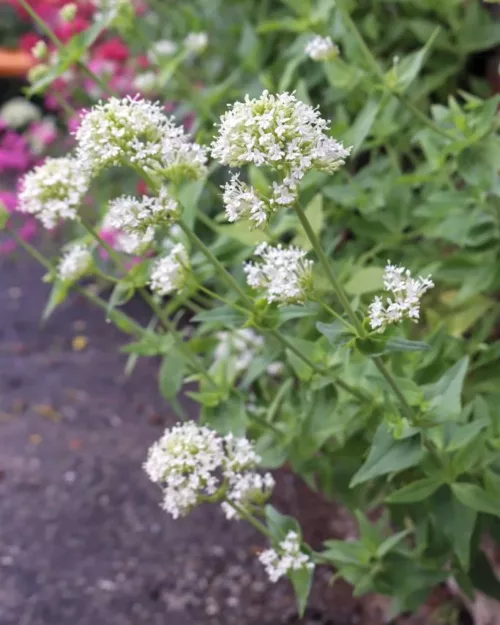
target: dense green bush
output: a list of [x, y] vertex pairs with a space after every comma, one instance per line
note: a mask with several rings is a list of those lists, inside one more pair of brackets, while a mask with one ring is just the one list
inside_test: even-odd
[[[111, 174], [102, 163], [89, 177], [103, 176], [93, 192], [94, 208], [72, 230], [91, 255], [73, 276], [48, 264], [54, 285], [50, 311], [73, 286], [103, 307], [111, 320], [137, 339], [127, 347], [130, 369], [138, 356], [161, 356], [160, 386], [166, 398], [182, 412], [177, 397], [186, 382], [198, 382], [199, 388], [187, 393], [199, 402], [202, 422], [220, 433], [252, 438], [263, 467], [274, 468], [287, 463], [314, 488], [357, 513], [361, 537], [355, 542], [328, 541], [320, 554], [303, 545], [303, 560], [288, 570], [303, 608], [313, 570], [303, 562], [333, 565], [358, 593], [376, 591], [394, 598], [394, 612], [417, 609], [434, 586], [452, 576], [468, 596], [478, 589], [500, 598], [500, 588], [479, 545], [483, 531], [497, 539], [500, 513], [500, 423], [497, 418], [499, 353], [498, 330], [500, 180], [497, 101], [480, 72], [482, 53], [500, 43], [500, 30], [478, 1], [394, 1], [296, 0], [212, 0], [184, 3], [155, 1], [137, 22], [105, 12], [94, 31], [75, 38], [31, 91], [41, 91], [71, 64], [84, 62], [85, 47], [112, 21], [136, 55], [158, 40], [180, 42], [190, 33], [206, 32], [208, 44], [194, 52], [184, 45], [156, 63], [151, 96], [176, 103], [176, 117], [194, 114], [193, 130], [200, 145], [224, 133], [224, 125], [214, 128], [229, 103], [270, 93], [295, 92], [297, 100], [319, 107], [321, 117], [332, 120], [330, 134], [353, 148], [344, 166], [334, 173], [320, 162], [307, 167], [296, 200], [273, 212], [258, 229], [245, 219], [229, 223], [224, 215], [219, 187], [230, 179], [225, 163], [241, 165], [246, 159], [217, 158], [197, 181], [186, 181], [186, 167], [170, 169], [129, 154], [134, 130], [130, 129], [112, 164], [126, 169]], [[110, 248], [111, 260], [99, 257], [99, 222], [112, 198], [131, 180], [131, 170], [156, 194], [164, 187], [181, 209], [180, 230], [170, 226], [180, 216], [166, 208], [141, 223], [154, 229], [138, 264], [126, 271], [127, 255]], [[308, 264], [298, 270], [301, 294], [278, 302], [247, 286], [242, 264], [264, 242], [299, 246], [315, 261], [311, 287]], [[420, 323], [383, 324], [381, 333], [373, 325], [373, 297], [382, 291], [387, 258], [433, 280], [435, 286], [424, 298]], [[238, 515], [248, 518], [269, 537], [278, 552], [294, 550], [282, 542], [290, 531], [301, 533], [294, 522], [248, 494], [236, 503]], [[273, 183], [281, 184], [289, 166], [257, 167], [255, 163], [238, 169], [267, 207]], [[168, 302], [145, 289], [151, 283], [152, 255], [166, 252], [177, 266]], [[150, 326], [142, 329], [119, 308], [137, 292], [154, 308]], [[315, 63], [304, 51], [313, 35], [330, 36], [340, 49], [330, 60]], [[106, 301], [72, 280], [84, 272], [117, 284]], [[231, 500], [231, 477], [200, 499]], [[383, 506], [386, 513], [378, 525], [368, 522], [367, 513]], [[179, 321], [178, 310], [192, 310], [190, 334]], [[77, 131], [76, 160], [89, 156]], [[176, 453], [166, 444], [154, 453]], [[96, 124], [113, 111], [106, 108]], [[55, 193], [49, 188], [41, 203]]]

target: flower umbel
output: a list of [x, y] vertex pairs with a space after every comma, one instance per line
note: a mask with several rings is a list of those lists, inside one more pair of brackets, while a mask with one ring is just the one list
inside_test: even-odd
[[[207, 427], [200, 426], [193, 422], [185, 422], [165, 431], [161, 439], [151, 447], [144, 467], [151, 480], [162, 485], [164, 496], [163, 508], [175, 518], [186, 515], [194, 506], [210, 498], [214, 501], [225, 498], [241, 504], [263, 502], [272, 487], [271, 483], [272, 477], [262, 476], [262, 491], [258, 492], [258, 479], [254, 470], [261, 459], [255, 452], [251, 443], [246, 438], [236, 438], [231, 435], [223, 437]], [[230, 518], [235, 518], [235, 514], [229, 513]]]
[[42, 164], [36, 167], [25, 176], [21, 184], [21, 190], [19, 196], [21, 212], [29, 213], [39, 218], [43, 225], [47, 228], [53, 228], [60, 219], [75, 219], [81, 203], [89, 187], [89, 177], [85, 169], [76, 159], [67, 157], [49, 158]]
[[312, 288], [313, 279], [312, 274], [313, 261], [305, 259], [307, 252], [296, 247], [285, 248], [280, 244], [275, 247], [263, 242], [255, 249], [255, 255], [261, 257], [262, 261], [255, 263], [249, 262], [244, 265], [244, 270], [246, 274], [248, 284], [256, 289], [263, 290], [267, 299], [270, 303], [275, 301], [282, 304], [289, 303], [303, 303], [308, 291]]
[[324, 37], [319, 36], [316, 36], [307, 43], [305, 50], [306, 54], [314, 61], [327, 61], [336, 58], [339, 54], [339, 49], [337, 45], [333, 43], [333, 42], [330, 36]]
[[187, 279], [190, 269], [190, 263], [188, 254], [186, 249], [182, 243], [178, 243], [173, 248], [169, 254], [157, 260], [154, 264], [150, 279], [151, 289], [155, 292], [161, 295], [166, 295], [175, 291], [179, 291], [184, 285]]
[[121, 196], [111, 201], [106, 219], [107, 226], [129, 234], [140, 234], [149, 238], [151, 228], [161, 225], [170, 224], [179, 217], [179, 206], [176, 200], [172, 198], [165, 187], [160, 190], [159, 195], [154, 197], [144, 196], [140, 198], [129, 196]]
[[231, 179], [224, 187], [223, 199], [227, 218], [229, 222], [235, 222], [241, 219], [248, 219], [254, 223], [256, 227], [266, 224], [272, 209], [266, 201], [251, 187], [239, 180], [239, 174], [235, 174]]
[[131, 165], [146, 170], [160, 170], [164, 175], [174, 178], [186, 177], [195, 178], [203, 176], [206, 171], [206, 153], [203, 147], [190, 141], [183, 129], [175, 124], [172, 119], [166, 116], [160, 104], [142, 99], [138, 96], [120, 99], [114, 98], [98, 104], [85, 115], [76, 133], [79, 157], [88, 168], [96, 173], [102, 168], [120, 165]]
[[424, 293], [434, 286], [431, 276], [412, 278], [410, 270], [392, 265], [388, 260], [383, 278], [385, 290], [393, 294], [394, 299], [387, 297], [385, 303], [381, 297], [376, 297], [367, 310], [372, 329], [383, 332], [388, 325], [399, 322], [405, 318], [418, 321], [420, 313], [420, 300]]
[[90, 250], [85, 246], [81, 244], [76, 244], [68, 249], [60, 261], [58, 267], [58, 275], [61, 281], [72, 282], [77, 280], [85, 274], [89, 269], [92, 263], [92, 255]]
[[312, 570], [314, 565], [309, 556], [301, 551], [301, 542], [297, 533], [293, 531], [289, 531], [284, 540], [279, 543], [277, 549], [267, 549], [260, 554], [259, 559], [264, 566], [271, 582], [275, 583], [282, 577], [293, 571], [304, 569]]
[[247, 96], [244, 102], [236, 102], [221, 118], [218, 135], [211, 146], [212, 156], [224, 164], [235, 167], [250, 164], [267, 167], [280, 173], [282, 180], [275, 190], [272, 202], [288, 206], [295, 200], [299, 183], [306, 172], [312, 169], [333, 173], [343, 165], [351, 150], [326, 134], [329, 127], [328, 122], [321, 117], [317, 109], [296, 99], [295, 94], [285, 93], [274, 95], [265, 90], [259, 99], [251, 99]]

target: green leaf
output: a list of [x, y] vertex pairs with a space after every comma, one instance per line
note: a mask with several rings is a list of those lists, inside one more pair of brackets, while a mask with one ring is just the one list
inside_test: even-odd
[[390, 473], [395, 473], [419, 464], [424, 455], [419, 435], [401, 440], [394, 440], [392, 436], [387, 430], [387, 426], [383, 423], [379, 428], [375, 436], [367, 459], [360, 469], [356, 473], [353, 477], [350, 483], [351, 488], [369, 480]]
[[247, 319], [243, 314], [227, 304], [213, 309], [203, 311], [197, 314], [192, 320], [196, 322], [218, 322], [232, 326], [241, 327]]
[[301, 537], [301, 530], [297, 521], [292, 517], [282, 514], [271, 505], [266, 505], [265, 510], [266, 524], [268, 529], [271, 534], [273, 541], [277, 543], [283, 540], [290, 531], [296, 532]]
[[136, 354], [140, 356], [152, 356], [168, 354], [174, 342], [174, 341], [171, 335], [161, 335], [151, 332], [143, 335], [139, 341], [131, 343], [121, 348], [121, 352]]
[[379, 547], [376, 554], [378, 558], [382, 558], [388, 553], [408, 535], [412, 531], [409, 529], [407, 529], [388, 537]]
[[365, 139], [370, 132], [380, 108], [381, 103], [381, 99], [370, 98], [367, 102], [354, 121], [348, 132], [346, 134], [344, 141], [345, 144], [353, 146], [353, 155], [357, 153], [361, 147]]
[[314, 575], [314, 568], [311, 569], [304, 567], [298, 570], [292, 570], [288, 575], [288, 576], [292, 583], [295, 592], [298, 608], [299, 617], [303, 618], [306, 609]]
[[364, 566], [369, 562], [371, 555], [371, 551], [360, 541], [355, 541], [329, 540], [325, 542], [326, 550], [321, 552], [321, 556], [331, 561], [334, 565], [338, 566], [343, 564]]
[[247, 221], [243, 220], [235, 223], [224, 225], [218, 225], [214, 223], [214, 228], [221, 235], [235, 239], [244, 245], [255, 246], [260, 243], [268, 241], [269, 239], [268, 235], [261, 230], [256, 230], [258, 229], [251, 230]]
[[159, 372], [159, 385], [162, 395], [167, 399], [172, 399], [176, 397], [182, 387], [183, 382], [186, 369], [186, 364], [183, 358], [181, 358], [176, 350], [172, 350], [169, 354], [164, 357]]
[[496, 496], [486, 491], [477, 485], [466, 483], [456, 483], [451, 486], [454, 494], [461, 503], [476, 511], [500, 517], [500, 499]]
[[462, 406], [461, 401], [462, 390], [469, 363], [469, 357], [464, 357], [452, 367], [434, 384], [424, 387], [424, 391], [426, 398], [430, 403], [428, 411], [433, 412], [437, 415], [439, 419], [446, 420], [456, 418], [460, 415]]
[[110, 319], [110, 312], [114, 309], [123, 305], [129, 301], [133, 297], [135, 293], [135, 287], [129, 283], [121, 281], [114, 287], [110, 297], [108, 301], [107, 308], [107, 315]]
[[286, 306], [280, 306], [278, 310], [278, 325], [281, 325], [286, 322], [293, 319], [302, 318], [312, 316], [318, 313], [318, 307], [313, 305], [290, 305]]
[[201, 415], [202, 421], [207, 423], [214, 429], [221, 434], [227, 434], [231, 433], [240, 437], [245, 435], [248, 425], [248, 419], [243, 398], [239, 396], [231, 395], [227, 400], [214, 406], [209, 406], [205, 405]]
[[69, 294], [70, 290], [67, 284], [60, 281], [56, 281], [53, 285], [51, 291], [48, 301], [43, 311], [42, 316], [42, 321], [46, 321], [52, 314], [56, 308], [66, 300]]
[[427, 343], [420, 341], [415, 341], [409, 340], [402, 338], [394, 338], [388, 340], [385, 344], [383, 354], [399, 351], [408, 352], [423, 351], [427, 351], [431, 348]]
[[346, 291], [351, 295], [362, 295], [380, 290], [383, 286], [383, 279], [384, 269], [374, 266], [360, 269], [354, 274], [345, 286]]
[[400, 61], [396, 68], [397, 76], [397, 88], [402, 91], [406, 90], [415, 79], [419, 73], [422, 67], [426, 57], [440, 30], [440, 27], [437, 27], [432, 34], [424, 47], [420, 50], [409, 55]]
[[183, 208], [183, 221], [193, 230], [196, 218], [196, 210], [198, 206], [200, 198], [206, 183], [205, 179], [200, 180], [183, 182], [178, 192], [178, 199]]
[[441, 484], [441, 482], [435, 478], [426, 478], [416, 481], [396, 491], [387, 497], [385, 501], [390, 504], [402, 504], [422, 501], [430, 497], [437, 489]]
[[471, 441], [484, 429], [490, 424], [489, 418], [485, 417], [464, 425], [452, 423], [453, 428], [451, 436], [445, 448], [447, 452], [455, 451], [467, 445]]
[[321, 322], [316, 322], [316, 327], [321, 334], [326, 337], [329, 342], [334, 348], [338, 348], [344, 345], [352, 339], [352, 334], [346, 332], [345, 326], [338, 321], [336, 321], [330, 324], [326, 324]]

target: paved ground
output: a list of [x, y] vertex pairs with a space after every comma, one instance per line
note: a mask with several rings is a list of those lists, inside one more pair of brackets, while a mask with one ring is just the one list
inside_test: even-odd
[[154, 362], [143, 359], [130, 379], [123, 374], [125, 355], [117, 353], [121, 338], [99, 313], [76, 296], [41, 329], [39, 319], [48, 288], [40, 282], [41, 272], [30, 263], [0, 259], [0, 625], [209, 625], [252, 625], [283, 623], [293, 611], [293, 598], [287, 584], [268, 585], [254, 554], [261, 539], [243, 524], [228, 524], [214, 508], [199, 509], [185, 520], [174, 522], [159, 509], [159, 493], [140, 469], [149, 444], [160, 435], [163, 426], [176, 421], [157, 393]]

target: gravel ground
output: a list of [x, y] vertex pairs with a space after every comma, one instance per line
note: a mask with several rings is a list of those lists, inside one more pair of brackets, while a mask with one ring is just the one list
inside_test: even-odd
[[[262, 544], [259, 536], [242, 523], [227, 523], [214, 506], [198, 509], [186, 519], [175, 522], [159, 509], [159, 491], [148, 481], [141, 467], [149, 444], [159, 436], [163, 428], [176, 420], [157, 392], [155, 363], [143, 358], [130, 379], [123, 374], [125, 356], [117, 351], [122, 339], [97, 310], [75, 295], [41, 329], [39, 318], [47, 296], [47, 286], [40, 282], [41, 272], [29, 262], [0, 259], [0, 624], [5, 625], [193, 625], [262, 625], [286, 622], [295, 607], [288, 583], [269, 585], [254, 554]], [[321, 615], [312, 611], [307, 622], [317, 622]]]

